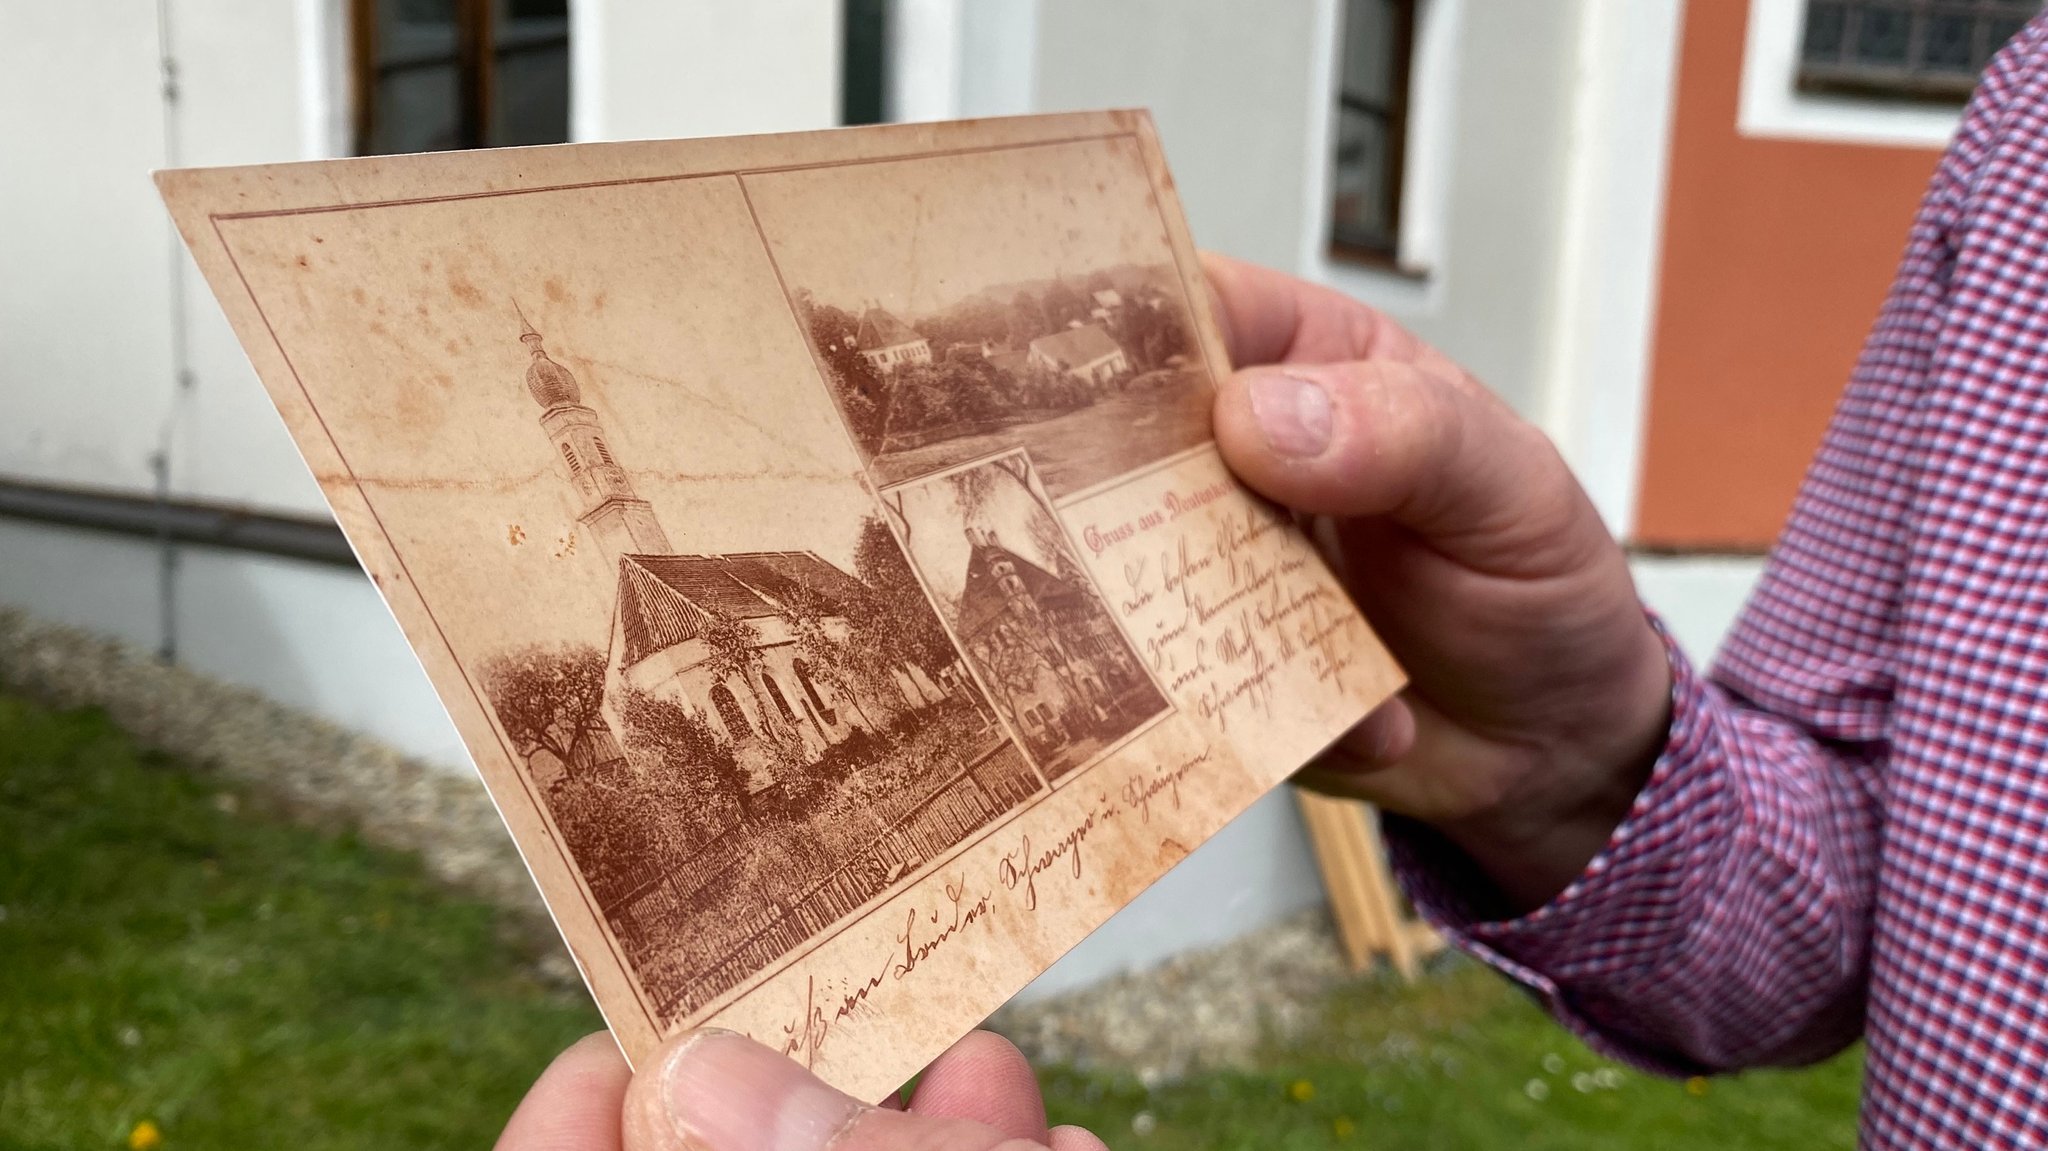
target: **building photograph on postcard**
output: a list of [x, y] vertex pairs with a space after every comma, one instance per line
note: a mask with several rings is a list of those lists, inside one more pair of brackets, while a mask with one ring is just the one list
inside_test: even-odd
[[[350, 474], [471, 691], [488, 712], [497, 741], [609, 941], [660, 1027], [698, 1015], [927, 870], [976, 832], [1046, 788], [959, 657], [876, 503], [818, 378], [732, 177], [581, 189], [613, 210], [563, 215], [555, 191], [225, 221], [222, 236], [259, 297], [304, 301], [274, 321], [278, 338]], [[656, 234], [631, 221], [671, 220]]]
[[1069, 543], [1026, 451], [1015, 450], [882, 492], [886, 514], [994, 705], [1045, 776], [1055, 782], [1086, 766], [1170, 709], [1165, 697], [1153, 682]]
[[571, 534], [588, 540], [603, 571], [617, 573], [612, 625], [606, 643], [518, 647], [482, 660], [482, 688], [541, 792], [555, 824], [644, 987], [666, 1013], [693, 1008], [855, 910], [1041, 786], [996, 725], [885, 526], [873, 516], [859, 519], [850, 571], [807, 549], [683, 555], [672, 546], [659, 514], [606, 443], [606, 424], [522, 313], [519, 340], [530, 353], [523, 380], [554, 468], [582, 508]]
[[1061, 499], [1208, 440], [1212, 386], [1148, 170], [1132, 137], [1111, 137], [745, 175], [746, 190], [835, 402], [878, 486], [894, 484], [1014, 447], [1028, 447], [1048, 490]]

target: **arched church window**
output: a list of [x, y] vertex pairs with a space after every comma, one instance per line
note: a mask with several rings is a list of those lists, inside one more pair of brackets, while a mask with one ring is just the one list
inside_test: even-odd
[[600, 438], [593, 438], [593, 445], [598, 456], [604, 465], [615, 466], [615, 462], [610, 454], [604, 441]]
[[753, 734], [751, 725], [732, 692], [721, 682], [711, 690], [711, 699], [730, 737], [736, 740], [750, 738]]
[[570, 444], [565, 442], [560, 444], [561, 451], [572, 472], [572, 475], [579, 476], [583, 473], [583, 466], [581, 461]]
[[793, 661], [793, 669], [812, 707], [827, 727], [836, 724], [836, 715], [833, 709], [827, 707], [813, 681], [807, 661], [800, 658]]
[[794, 725], [796, 717], [774, 677], [763, 674], [762, 678], [767, 688], [768, 693], [785, 723]]

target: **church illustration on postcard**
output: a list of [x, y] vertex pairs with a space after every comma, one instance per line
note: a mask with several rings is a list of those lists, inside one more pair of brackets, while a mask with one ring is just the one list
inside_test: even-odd
[[664, 1014], [692, 1010], [863, 904], [1045, 785], [1001, 726], [921, 594], [898, 548], [878, 519], [863, 522], [852, 573], [807, 550], [679, 555], [651, 501], [640, 497], [573, 373], [548, 355], [544, 337], [520, 314], [520, 339], [529, 353], [523, 384], [561, 476], [575, 493], [587, 558], [616, 579], [615, 611], [606, 647], [519, 648], [485, 661], [482, 681], [501, 724], [512, 736], [606, 920]]

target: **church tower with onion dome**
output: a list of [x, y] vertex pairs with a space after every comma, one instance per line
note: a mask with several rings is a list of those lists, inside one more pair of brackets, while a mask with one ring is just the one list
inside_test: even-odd
[[552, 360], [544, 350], [543, 339], [520, 310], [521, 340], [532, 356], [524, 379], [529, 393], [542, 410], [539, 420], [566, 468], [582, 506], [578, 522], [615, 568], [622, 555], [670, 555], [673, 550], [650, 504], [637, 496], [630, 480], [611, 455], [597, 412], [581, 403], [580, 386], [569, 370]]

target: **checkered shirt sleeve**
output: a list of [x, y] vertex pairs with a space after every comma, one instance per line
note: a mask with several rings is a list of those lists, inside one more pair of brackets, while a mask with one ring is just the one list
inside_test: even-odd
[[[1465, 893], [1487, 890], [1470, 863], [1425, 828], [1390, 816], [1385, 822], [1396, 869], [1421, 912], [1457, 943], [1528, 988], [1563, 1023], [1605, 1051], [1661, 1073], [1688, 1074], [1820, 1058], [1850, 1043], [1864, 1030], [1879, 909], [1897, 904], [1879, 856], [1896, 829], [1901, 728], [1900, 680], [1915, 673], [1935, 683], [1954, 707], [2031, 709], [2040, 685], [1982, 683], [1983, 670], [1960, 663], [1954, 638], [1914, 621], [1957, 616], [1914, 612], [1938, 579], [1963, 611], [1978, 581], [1955, 563], [2007, 568], [2014, 551], [2043, 544], [2001, 534], [2001, 506], [2048, 506], [2048, 364], [2033, 325], [2048, 313], [2048, 80], [2039, 19], [1995, 59], [1925, 197], [1894, 284], [1761, 581], [1708, 677], [1667, 641], [1675, 682], [1668, 742], [1631, 811], [1580, 877], [1546, 906], [1516, 919], [1487, 920]], [[1906, 1075], [1873, 1036], [1869, 1145], [1909, 1145]], [[1929, 469], [1968, 436], [1982, 438], [1961, 460], [1976, 477], [1963, 488], [1943, 487]], [[1974, 764], [1956, 756], [1947, 786], [1967, 790]], [[1931, 853], [1954, 839], [1932, 812]], [[1962, 551], [1928, 546], [1953, 535]], [[1947, 715], [1951, 730], [1975, 717]]]

